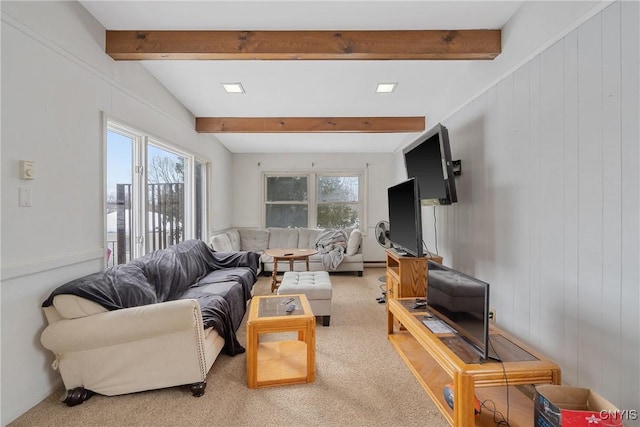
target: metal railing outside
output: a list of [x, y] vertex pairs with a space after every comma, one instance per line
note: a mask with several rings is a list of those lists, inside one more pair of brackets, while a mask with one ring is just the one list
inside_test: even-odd
[[[147, 185], [147, 220], [145, 237], [146, 247], [146, 252], [162, 249], [180, 242], [184, 240], [184, 183], [152, 183]], [[125, 263], [131, 259], [133, 239], [130, 238], [133, 221], [131, 205], [132, 184], [117, 184], [116, 201], [107, 205], [107, 215], [115, 216], [112, 220], [115, 224], [115, 229], [109, 229], [109, 217], [107, 221], [107, 266]]]

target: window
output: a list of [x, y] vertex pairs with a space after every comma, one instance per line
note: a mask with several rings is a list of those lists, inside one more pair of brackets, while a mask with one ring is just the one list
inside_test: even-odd
[[134, 146], [138, 145], [139, 141], [138, 136], [123, 129], [109, 128], [107, 132], [106, 205], [106, 221], [107, 261], [108, 265], [124, 263], [130, 260], [134, 251], [132, 236], [134, 236], [132, 219], [133, 191]]
[[147, 183], [146, 188], [147, 196], [146, 200], [147, 206], [146, 242], [147, 252], [173, 245], [184, 240], [185, 232], [185, 168], [188, 161], [186, 157], [174, 152], [162, 148], [154, 144], [149, 143], [147, 147]]
[[129, 128], [110, 122], [107, 127], [106, 144], [106, 233], [107, 265], [123, 264], [148, 252], [167, 247], [190, 238], [202, 238], [206, 232], [206, 199], [205, 195], [206, 163], [197, 161], [190, 155]]
[[344, 228], [359, 227], [363, 220], [363, 173], [319, 173], [293, 174], [289, 175], [270, 173], [264, 174], [265, 192], [265, 227], [299, 227]]
[[317, 175], [317, 226], [321, 228], [359, 228], [360, 207], [359, 176], [323, 175]]
[[306, 227], [308, 223], [309, 201], [308, 179], [307, 176], [266, 176], [266, 198], [265, 207], [266, 211], [265, 220], [266, 227]]

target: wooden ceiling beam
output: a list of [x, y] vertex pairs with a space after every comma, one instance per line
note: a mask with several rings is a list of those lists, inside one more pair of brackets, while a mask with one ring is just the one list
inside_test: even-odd
[[122, 31], [106, 30], [106, 53], [116, 60], [491, 60], [501, 53], [501, 30], [395, 30], [373, 31], [145, 31]]
[[420, 117], [334, 117], [330, 118], [316, 117], [266, 117], [262, 118], [252, 117], [196, 117], [196, 131], [200, 133], [305, 133], [348, 132], [391, 133], [421, 132], [425, 130], [425, 116]]

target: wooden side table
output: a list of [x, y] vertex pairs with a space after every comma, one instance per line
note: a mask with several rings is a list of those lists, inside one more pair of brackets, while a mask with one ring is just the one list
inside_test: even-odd
[[309, 271], [309, 257], [317, 253], [317, 250], [309, 248], [274, 248], [265, 250], [265, 253], [274, 258], [274, 265], [272, 275], [271, 292], [273, 293], [278, 287], [280, 282], [277, 278], [278, 262], [281, 261], [289, 261], [289, 271], [294, 271], [294, 261], [306, 261], [306, 270]]
[[[250, 305], [247, 323], [247, 343], [246, 347], [247, 384], [248, 388], [254, 388], [288, 384], [309, 383], [315, 381], [315, 318], [305, 294], [279, 296], [275, 295], [253, 297]], [[280, 332], [297, 332], [297, 340], [266, 342], [260, 342], [260, 335]], [[285, 309], [291, 304], [295, 304], [296, 308], [292, 313], [287, 314]]]
[[443, 258], [440, 256], [431, 254], [424, 257], [399, 256], [393, 249], [386, 249], [386, 269], [387, 299], [395, 298], [418, 297], [424, 298], [426, 294], [427, 274], [427, 268], [429, 260], [442, 264]]

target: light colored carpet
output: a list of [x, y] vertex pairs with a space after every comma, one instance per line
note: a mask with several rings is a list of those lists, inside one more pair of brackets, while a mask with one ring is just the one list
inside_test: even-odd
[[[206, 392], [202, 397], [194, 398], [186, 386], [111, 397], [97, 395], [80, 405], [69, 408], [59, 400], [64, 390], [58, 391], [9, 425], [14, 426], [195, 426], [406, 426], [426, 426], [435, 427], [448, 425], [428, 396], [387, 339], [385, 306], [375, 301], [381, 294], [379, 277], [385, 273], [383, 268], [367, 268], [363, 277], [347, 274], [332, 274], [333, 291], [331, 327], [323, 327], [319, 320], [316, 327], [316, 381], [309, 384], [280, 386], [253, 390], [246, 387], [246, 363], [244, 354], [233, 357], [220, 355], [208, 374]], [[255, 295], [270, 294], [270, 277], [260, 277], [255, 288]], [[245, 326], [244, 321], [238, 332], [239, 341], [245, 345]]]

